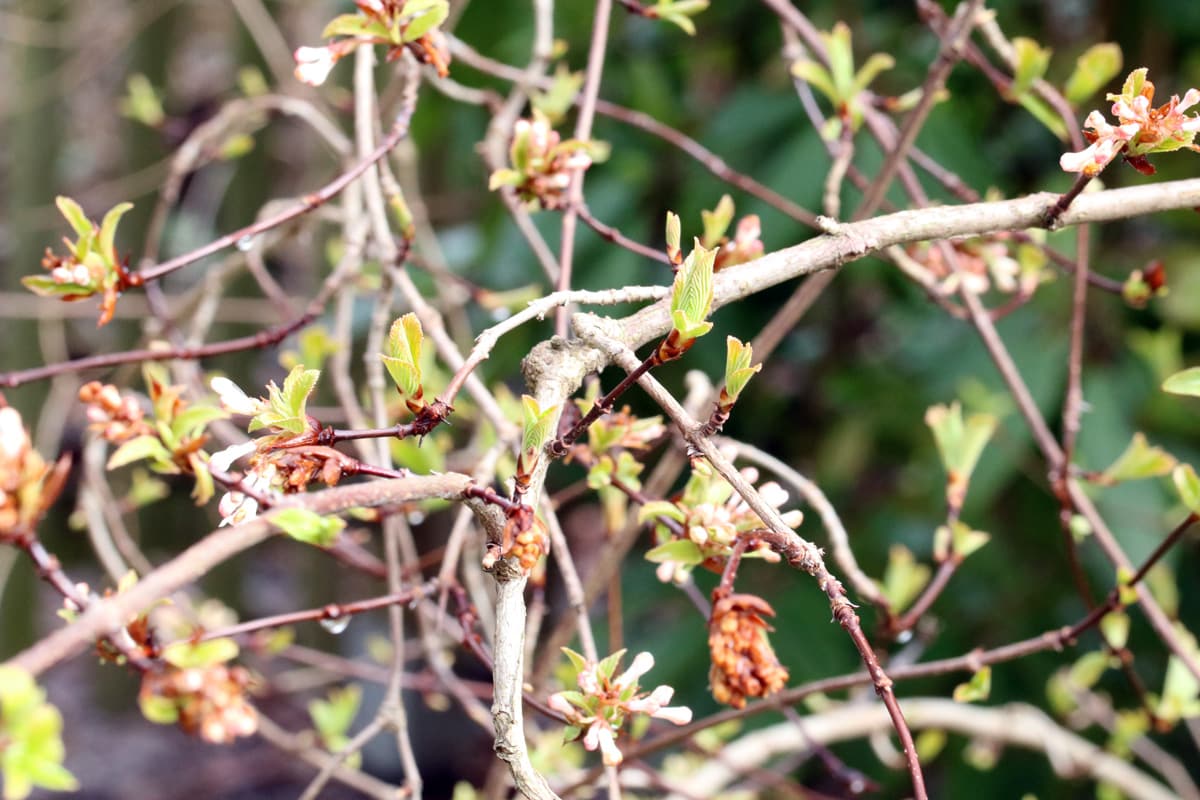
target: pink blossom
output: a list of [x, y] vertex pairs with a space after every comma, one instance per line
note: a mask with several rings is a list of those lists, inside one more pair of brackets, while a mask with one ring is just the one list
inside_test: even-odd
[[614, 680], [614, 685], [621, 689], [637, 684], [640, 677], [654, 667], [654, 658], [650, 652], [641, 652], [634, 659], [629, 668]]

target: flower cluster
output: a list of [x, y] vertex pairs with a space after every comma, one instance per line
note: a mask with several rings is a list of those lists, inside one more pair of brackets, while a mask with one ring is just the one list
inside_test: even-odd
[[246, 691], [251, 682], [250, 674], [244, 667], [221, 664], [212, 664], [147, 672], [144, 676], [139, 696], [139, 702], [150, 721], [164, 723], [177, 722], [184, 731], [215, 744], [227, 744], [238, 738], [252, 735], [257, 731], [258, 719], [256, 709], [246, 700]]
[[448, 0], [357, 0], [358, 13], [338, 16], [327, 25], [322, 34], [324, 38], [340, 37], [324, 47], [299, 47], [294, 53], [296, 78], [304, 83], [315, 86], [323, 84], [336, 63], [361, 45], [381, 44], [388, 47], [387, 61], [396, 60], [406, 49], [421, 62], [433, 66], [441, 77], [447, 76], [450, 56], [446, 37], [437, 27], [448, 17]]
[[33, 446], [20, 414], [14, 408], [5, 406], [0, 395], [0, 543], [11, 537], [27, 535], [59, 494], [66, 474], [67, 460], [62, 460], [56, 465], [47, 464]]
[[258, 496], [274, 491], [303, 492], [315, 478], [332, 487], [356, 467], [356, 460], [328, 445], [316, 444], [321, 426], [305, 412], [305, 405], [317, 379], [318, 372], [297, 367], [289, 375], [281, 389], [272, 382], [268, 386], [269, 399], [251, 397], [227, 377], [216, 377], [209, 382], [224, 410], [233, 414], [251, 417], [250, 431], [263, 426], [273, 430], [271, 434], [228, 447], [212, 455], [208, 465], [222, 472], [228, 472], [236, 461], [249, 459], [240, 490], [225, 493], [220, 502], [221, 525], [239, 524], [258, 515], [259, 507]]
[[101, 313], [98, 324], [103, 325], [111, 320], [119, 294], [140, 282], [140, 277], [127, 271], [115, 248], [116, 229], [121, 218], [133, 205], [129, 203], [122, 203], [108, 211], [99, 225], [87, 217], [80, 205], [69, 197], [59, 196], [55, 203], [77, 236], [75, 240], [64, 237], [66, 255], [60, 255], [47, 248], [41, 264], [50, 274], [25, 276], [22, 281], [26, 288], [41, 296], [56, 297], [64, 301], [76, 301], [102, 293]]
[[144, 418], [145, 414], [136, 397], [130, 394], [122, 395], [115, 385], [91, 381], [81, 387], [78, 394], [78, 399], [87, 406], [86, 413], [90, 428], [107, 441], [113, 443], [121, 443], [137, 436], [150, 434], [154, 431]]
[[772, 607], [762, 598], [747, 594], [731, 594], [715, 599], [709, 626], [709, 643], [711, 658], [710, 683], [713, 696], [718, 702], [737, 708], [743, 708], [747, 698], [764, 697], [780, 690], [788, 681], [788, 670], [780, 664], [766, 634], [772, 629], [764, 618], [775, 616]]
[[616, 669], [626, 651], [622, 650], [598, 662], [591, 662], [568, 648], [562, 648], [572, 663], [579, 691], [567, 690], [550, 695], [548, 705], [567, 719], [567, 741], [582, 737], [585, 748], [590, 751], [600, 750], [605, 765], [614, 766], [622, 762], [623, 756], [615, 741], [627, 717], [632, 714], [643, 714], [679, 725], [686, 725], [692, 720], [692, 712], [688, 707], [666, 705], [672, 700], [674, 689], [662, 684], [649, 693], [641, 692], [639, 679], [654, 666], [653, 656], [647, 652], [639, 653], [626, 671], [614, 677]]
[[495, 190], [503, 186], [512, 187], [520, 198], [531, 208], [552, 209], [561, 208], [566, 202], [566, 191], [574, 175], [586, 171], [593, 163], [607, 159], [608, 147], [596, 141], [563, 140], [553, 128], [549, 119], [542, 111], [535, 109], [532, 119], [520, 119], [515, 122], [510, 150], [510, 168], [497, 169], [489, 178], [489, 190]]
[[[660, 581], [682, 583], [698, 564], [718, 571], [741, 533], [766, 527], [761, 519], [733, 489], [730, 484], [714, 472], [705, 461], [694, 464], [692, 474], [680, 497], [671, 502], [657, 501], [644, 504], [639, 513], [640, 521], [653, 521], [660, 544], [647, 554], [648, 559], [659, 563], [657, 574]], [[766, 503], [778, 509], [788, 501], [788, 493], [775, 482], [767, 482], [757, 489]], [[746, 553], [746, 557], [759, 557], [776, 563], [781, 558], [763, 542]], [[781, 514], [784, 523], [794, 528], [800, 524], [803, 516], [798, 509]], [[748, 467], [741, 470], [742, 475], [750, 484], [758, 480], [758, 470]]]
[[1146, 78], [1147, 68], [1139, 68], [1127, 77], [1121, 94], [1109, 94], [1106, 98], [1112, 102], [1111, 113], [1119, 120], [1117, 125], [1110, 124], [1099, 111], [1092, 111], [1085, 120], [1084, 136], [1091, 143], [1083, 151], [1063, 154], [1059, 164], [1064, 171], [1080, 173], [1089, 177], [1098, 174], [1121, 152], [1132, 166], [1145, 174], [1153, 174], [1155, 169], [1144, 156], [1150, 154], [1185, 149], [1199, 150], [1192, 142], [1200, 128], [1200, 116], [1187, 116], [1184, 112], [1200, 102], [1200, 90], [1191, 87], [1182, 97], [1174, 94], [1166, 104], [1153, 107], [1155, 85]]
[[906, 252], [918, 265], [929, 273], [937, 284], [937, 291], [945, 295], [955, 294], [960, 285], [973, 294], [982, 294], [993, 288], [1004, 293], [1032, 294], [1043, 279], [1042, 267], [1046, 264], [1045, 255], [1036, 247], [1026, 246], [1014, 247], [1014, 243], [1006, 232], [948, 242], [956, 257], [957, 270], [947, 262], [943, 248], [927, 242], [910, 245]]

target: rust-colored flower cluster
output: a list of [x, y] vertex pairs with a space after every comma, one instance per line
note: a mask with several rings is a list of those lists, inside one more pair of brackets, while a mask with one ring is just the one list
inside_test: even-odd
[[710, 681], [713, 696], [718, 702], [737, 708], [744, 708], [747, 698], [764, 697], [781, 690], [788, 680], [788, 670], [780, 664], [766, 634], [772, 629], [765, 618], [775, 616], [772, 607], [762, 598], [747, 594], [731, 594], [715, 599], [709, 626], [709, 643], [712, 662]]
[[170, 707], [176, 715], [179, 726], [186, 732], [215, 744], [225, 744], [256, 733], [258, 720], [256, 709], [246, 700], [246, 691], [251, 682], [251, 675], [244, 667], [222, 664], [146, 672], [138, 698], [144, 709], [156, 703], [161, 711]]
[[144, 411], [134, 395], [122, 395], [115, 385], [91, 381], [81, 387], [78, 394], [79, 400], [87, 406], [86, 415], [89, 422], [89, 428], [110, 443], [120, 443], [141, 435], [153, 434], [153, 429], [144, 419]]

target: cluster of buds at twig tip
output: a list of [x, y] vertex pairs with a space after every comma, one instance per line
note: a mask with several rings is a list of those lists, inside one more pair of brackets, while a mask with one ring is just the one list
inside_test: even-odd
[[77, 398], [87, 406], [86, 413], [90, 428], [108, 442], [118, 444], [140, 435], [152, 434], [154, 429], [144, 420], [145, 414], [136, 396], [121, 393], [115, 385], [91, 381], [80, 388]]
[[[671, 501], [652, 501], [644, 503], [639, 511], [639, 522], [653, 522], [658, 545], [646, 554], [647, 559], [659, 564], [656, 575], [664, 582], [683, 583], [695, 567], [700, 566], [720, 573], [740, 535], [766, 527], [761, 519], [727, 481], [715, 472], [707, 462], [698, 460], [693, 463], [692, 473], [681, 494]], [[788, 493], [775, 482], [766, 482], [757, 489], [763, 501], [778, 510], [788, 502]], [[755, 540], [743, 556], [777, 563], [781, 558], [766, 542]], [[790, 527], [798, 527], [804, 518], [799, 509], [780, 513], [783, 522]], [[742, 477], [752, 484], [758, 480], [758, 471], [750, 466], [741, 470]]]
[[761, 222], [757, 215], [746, 215], [739, 220], [732, 239], [727, 234], [735, 215], [735, 206], [731, 197], [725, 193], [713, 210], [702, 210], [703, 234], [700, 241], [704, 247], [715, 250], [714, 271], [718, 272], [725, 268], [750, 261], [763, 256], [764, 248], [761, 238]]
[[737, 708], [745, 707], [747, 698], [765, 697], [782, 689], [788, 680], [788, 671], [779, 661], [766, 635], [772, 629], [765, 619], [776, 615], [765, 599], [749, 594], [727, 594], [723, 596], [718, 589], [714, 594], [714, 603], [709, 625], [709, 643], [711, 659], [710, 683], [713, 696], [718, 702]]
[[[128, 420], [125, 431], [131, 434], [110, 456], [107, 467], [114, 469], [142, 460], [147, 461], [151, 469], [161, 474], [191, 474], [196, 482], [193, 495], [198, 505], [207, 502], [213, 494], [213, 480], [207, 465], [208, 456], [202, 448], [208, 440], [207, 427], [211, 422], [229, 417], [229, 413], [221, 408], [201, 403], [189, 403], [183, 396], [183, 387], [171, 384], [166, 370], [159, 364], [145, 364], [143, 371], [154, 419], [153, 426], [135, 416]], [[93, 391], [85, 387], [79, 398], [89, 403], [89, 417], [101, 417], [105, 412], [106, 402], [113, 400], [111, 388], [100, 386]], [[132, 407], [123, 401], [117, 412], [132, 412]]]
[[1126, 303], [1135, 308], [1144, 308], [1151, 298], [1165, 296], [1168, 291], [1166, 270], [1163, 261], [1156, 259], [1148, 262], [1142, 268], [1133, 270], [1122, 286], [1122, 296]]
[[753, 355], [752, 345], [743, 343], [735, 337], [727, 336], [727, 354], [724, 385], [721, 389], [713, 411], [709, 419], [703, 427], [701, 433], [705, 436], [711, 436], [720, 430], [728, 419], [737, 400], [751, 378], [761, 370], [762, 364], [752, 365]]
[[47, 248], [41, 264], [50, 274], [26, 276], [21, 280], [27, 288], [40, 296], [55, 297], [65, 301], [75, 301], [102, 294], [101, 310], [98, 326], [111, 321], [119, 295], [130, 287], [141, 285], [139, 276], [128, 271], [124, 261], [118, 257], [115, 247], [116, 228], [122, 216], [133, 207], [131, 203], [121, 203], [108, 211], [99, 225], [88, 218], [78, 203], [68, 197], [60, 196], [56, 200], [57, 206], [76, 234], [76, 241], [64, 237], [66, 255], [59, 255]]
[[1156, 108], [1152, 105], [1155, 91], [1154, 84], [1146, 78], [1148, 68], [1139, 68], [1130, 73], [1124, 83], [1120, 94], [1108, 94], [1107, 99], [1112, 103], [1111, 112], [1117, 119], [1118, 125], [1110, 124], [1100, 111], [1094, 110], [1086, 118], [1083, 134], [1090, 144], [1083, 151], [1063, 154], [1060, 159], [1061, 169], [1090, 177], [1098, 174], [1120, 153], [1129, 164], [1143, 174], [1151, 175], [1156, 171], [1145, 156], [1183, 149], [1200, 150], [1193, 142], [1200, 125], [1200, 116], [1189, 116], [1183, 113], [1200, 102], [1200, 90], [1191, 87], [1183, 96], [1173, 95], [1168, 102]]
[[880, 73], [893, 67], [896, 61], [889, 54], [875, 53], [856, 71], [852, 49], [851, 30], [844, 22], [838, 22], [830, 32], [820, 34], [826, 48], [828, 67], [807, 57], [793, 63], [791, 69], [793, 76], [807, 83], [827, 97], [832, 104], [835, 112], [821, 132], [822, 137], [829, 141], [838, 139], [845, 123], [856, 131], [861, 125], [866, 105], [866, 89]]
[[621, 650], [597, 662], [588, 661], [582, 655], [564, 647], [563, 651], [570, 660], [574, 680], [580, 691], [567, 690], [550, 695], [547, 702], [553, 710], [563, 715], [568, 725], [565, 734], [566, 742], [582, 738], [585, 748], [591, 751], [600, 750], [605, 765], [615, 766], [623, 762], [623, 754], [615, 743], [628, 716], [635, 714], [643, 714], [679, 725], [687, 725], [692, 719], [691, 709], [681, 706], [668, 706], [675, 692], [672, 687], [662, 684], [649, 693], [642, 692], [639, 679], [654, 666], [653, 656], [647, 652], [638, 653], [629, 668], [619, 675], [613, 675], [626, 651]]
[[139, 694], [139, 704], [144, 715], [149, 721], [159, 724], [178, 724], [183, 731], [214, 744], [227, 744], [238, 738], [252, 735], [257, 731], [258, 719], [257, 710], [246, 700], [246, 693], [252, 682], [250, 674], [244, 667], [227, 664], [238, 654], [238, 646], [230, 639], [215, 639], [195, 644], [186, 642], [168, 646], [162, 654], [166, 669], [145, 672]]
[[393, 61], [407, 50], [422, 63], [432, 66], [441, 77], [447, 77], [450, 55], [446, 37], [438, 28], [448, 16], [449, 6], [447, 0], [359, 0], [355, 3], [360, 13], [340, 15], [328, 23], [322, 33], [322, 38], [336, 39], [323, 47], [298, 47], [294, 53], [296, 78], [304, 83], [315, 86], [323, 84], [337, 62], [360, 46], [379, 44], [387, 47], [386, 60]]
[[[984, 236], [935, 244], [926, 241], [907, 246], [906, 252], [919, 270], [928, 274], [927, 282], [934, 284], [936, 293], [948, 296], [957, 292], [960, 286], [973, 294], [982, 294], [993, 288], [999, 292], [1027, 297], [1032, 295], [1040, 284], [1051, 278], [1046, 268], [1048, 260], [1043, 248], [1031, 243], [1018, 243], [1007, 233], [998, 233]], [[949, 248], [953, 255], [953, 263], [947, 262], [944, 248]]]
[[18, 411], [4, 404], [4, 398], [0, 394], [0, 543], [13, 543], [22, 545], [29, 541], [37, 524], [61, 493], [70, 467], [70, 456], [64, 456], [54, 463], [49, 465], [33, 447], [29, 434]]
[[531, 119], [517, 119], [514, 125], [509, 154], [510, 167], [494, 170], [489, 179], [489, 191], [505, 186], [511, 187], [529, 209], [559, 209], [567, 203], [567, 190], [574, 176], [587, 170], [592, 164], [607, 160], [609, 149], [607, 143], [573, 139], [563, 140], [553, 128], [549, 119], [541, 110], [535, 108]]

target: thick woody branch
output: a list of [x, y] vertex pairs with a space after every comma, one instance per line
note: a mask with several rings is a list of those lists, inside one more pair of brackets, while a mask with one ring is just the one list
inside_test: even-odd
[[[1058, 725], [1040, 709], [1020, 702], [998, 707], [977, 707], [944, 698], [907, 698], [905, 705], [910, 725], [918, 729], [940, 729], [1046, 753], [1059, 773], [1073, 777], [1083, 776], [1118, 787], [1125, 796], [1142, 800], [1168, 800], [1176, 795], [1157, 780], [1118, 757]], [[826, 745], [864, 737], [887, 730], [890, 720], [880, 707], [849, 704], [833, 710], [804, 717], [803, 731], [789, 720], [743, 736], [722, 749], [720, 759], [710, 759], [688, 777], [686, 788], [709, 797], [750, 769], [776, 756], [806, 750], [814, 742]]]
[[[36, 675], [74, 654], [94, 640], [124, 626], [130, 617], [141, 612], [160, 599], [200, 578], [221, 563], [275, 535], [279, 531], [271, 523], [272, 513], [236, 526], [218, 529], [142, 579], [128, 591], [96, 602], [72, 624], [59, 630], [13, 657], [8, 663]], [[413, 477], [368, 482], [288, 498], [274, 508], [301, 507], [323, 514], [338, 513], [354, 507], [375, 507], [431, 498], [463, 500], [472, 482], [468, 476], [451, 473], [442, 475]], [[492, 513], [481, 506], [477, 510], [489, 522], [496, 521]]]

